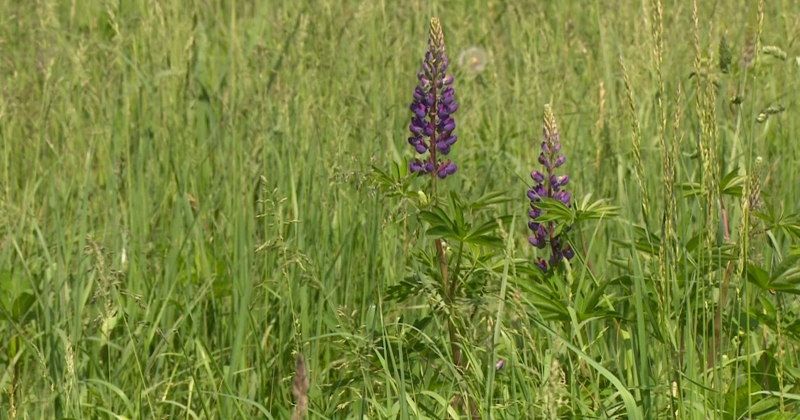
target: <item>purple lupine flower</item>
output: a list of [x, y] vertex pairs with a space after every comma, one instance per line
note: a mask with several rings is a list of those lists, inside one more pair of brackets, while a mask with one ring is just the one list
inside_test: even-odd
[[457, 125], [452, 117], [460, 105], [454, 101], [453, 76], [446, 73], [449, 63], [445, 49], [444, 38], [439, 19], [435, 17], [431, 19], [429, 45], [422, 64], [422, 69], [418, 74], [419, 85], [415, 87], [410, 108], [413, 114], [409, 128], [412, 134], [408, 141], [418, 154], [430, 153], [426, 159], [416, 159], [410, 163], [410, 171], [435, 175], [442, 179], [456, 172], [458, 166], [449, 160], [443, 161], [437, 156], [449, 154], [453, 145], [457, 142], [458, 136], [452, 133]]
[[[563, 189], [569, 182], [569, 174], [555, 175], [555, 169], [561, 167], [566, 161], [565, 155], [559, 155], [561, 148], [560, 137], [554, 115], [549, 105], [545, 105], [543, 133], [544, 140], [541, 144], [541, 152], [538, 157], [538, 162], [544, 167], [544, 171], [535, 170], [531, 172], [531, 177], [535, 184], [527, 191], [527, 195], [531, 202], [529, 216], [532, 220], [528, 223], [528, 227], [534, 233], [529, 238], [529, 242], [538, 249], [544, 249], [549, 243], [551, 251], [549, 262], [539, 257], [534, 264], [546, 274], [550, 267], [555, 267], [564, 259], [571, 260], [575, 255], [574, 251], [569, 244], [564, 244], [560, 235], [554, 235], [556, 226], [555, 222], [540, 223], [535, 220], [542, 215], [543, 211], [537, 205], [543, 197], [554, 198], [571, 208], [571, 193]], [[564, 230], [571, 230], [571, 225]]]

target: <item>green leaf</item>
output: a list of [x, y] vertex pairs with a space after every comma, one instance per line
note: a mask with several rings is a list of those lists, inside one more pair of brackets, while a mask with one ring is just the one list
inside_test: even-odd
[[473, 227], [466, 235], [467, 240], [468, 238], [486, 235], [492, 232], [496, 229], [498, 225], [496, 220], [491, 220], [479, 226]]
[[525, 291], [525, 298], [545, 320], [554, 320], [565, 321], [569, 320], [569, 312], [566, 306], [555, 297], [552, 292], [541, 285], [530, 281], [521, 281], [520, 285]]
[[459, 235], [465, 231], [465, 227], [463, 207], [459, 201], [457, 196], [454, 191], [450, 191], [449, 195], [449, 199], [451, 210], [454, 214], [454, 218], [456, 231]]
[[763, 398], [758, 392], [763, 388], [754, 380], [750, 378], [747, 384], [737, 387], [731, 386], [725, 398], [725, 411], [724, 418], [727, 420], [733, 420], [738, 419], [750, 409], [751, 403], [755, 403]]
[[774, 319], [777, 317], [777, 311], [775, 305], [771, 301], [771, 300], [764, 295], [759, 295], [758, 297], [759, 301], [762, 305], [766, 314], [769, 318]]
[[440, 219], [446, 221], [446, 224], [451, 227], [454, 231], [456, 230], [456, 226], [452, 219], [450, 217], [444, 210], [443, 208], [437, 206], [433, 208], [433, 212], [437, 215], [438, 215]]
[[620, 215], [620, 207], [604, 204], [606, 200], [604, 199], [600, 199], [590, 203], [591, 193], [586, 195], [578, 205], [576, 211], [575, 221], [596, 220], [607, 218], [613, 218]]
[[458, 239], [459, 238], [456, 232], [455, 232], [449, 227], [440, 225], [432, 227], [426, 231], [426, 234], [434, 238], [439, 238], [443, 237], [447, 238]]
[[542, 217], [552, 215], [558, 216], [556, 218], [550, 220], [556, 220], [560, 219], [571, 223], [573, 220], [573, 214], [569, 207], [559, 200], [551, 198], [544, 198], [539, 202], [535, 205], [542, 210], [545, 214], [541, 217], [537, 218], [537, 221], [543, 220]]
[[797, 275], [797, 272], [800, 268], [798, 265], [798, 260], [800, 260], [800, 257], [796, 256], [793, 256], [786, 258], [775, 268], [771, 277], [771, 281], [777, 281], [782, 279], [791, 278]]
[[19, 323], [24, 323], [35, 318], [36, 312], [34, 306], [36, 302], [35, 294], [28, 292], [22, 292], [15, 300], [12, 306], [12, 319]]
[[495, 191], [494, 192], [490, 192], [477, 199], [477, 200], [470, 205], [471, 210], [476, 211], [483, 209], [492, 205], [499, 204], [515, 200], [511, 198], [506, 196], [505, 197], [503, 192]]
[[764, 270], [757, 266], [748, 263], [746, 269], [747, 279], [754, 283], [759, 287], [764, 290], [769, 290], [769, 281], [770, 277], [768, 273]]
[[440, 226], [444, 226], [452, 229], [453, 223], [446, 214], [442, 215], [442, 213], [438, 212], [424, 210], [419, 212], [419, 217], [424, 221], [430, 224], [435, 227]]
[[490, 235], [484, 235], [482, 236], [470, 237], [464, 242], [476, 245], [481, 245], [493, 248], [504, 248], [504, 244], [502, 239], [498, 237]]
[[800, 257], [800, 246], [796, 245], [792, 245], [794, 246], [790, 246], [789, 249], [788, 255], [791, 256], [796, 256]]
[[591, 366], [599, 373], [605, 377], [614, 387], [622, 400], [626, 410], [628, 419], [633, 420], [641, 420], [643, 415], [634, 398], [624, 383], [610, 371], [592, 357], [573, 344], [570, 339], [563, 338], [559, 335], [546, 324], [538, 319], [533, 319], [533, 321], [554, 338], [558, 338], [567, 347], [581, 359]]
[[697, 182], [687, 182], [679, 184], [679, 188], [683, 191], [683, 198], [686, 198], [696, 196], [703, 196], [703, 189], [701, 184]]
[[734, 167], [728, 174], [726, 174], [720, 182], [720, 194], [727, 195], [737, 197], [741, 197], [742, 193], [742, 186], [744, 182], [744, 177], [739, 175], [738, 174], [738, 167]]
[[589, 297], [583, 301], [583, 304], [580, 310], [582, 314], [587, 314], [593, 312], [604, 293], [606, 288], [611, 284], [612, 280], [610, 277], [602, 282], [596, 287], [594, 289]]

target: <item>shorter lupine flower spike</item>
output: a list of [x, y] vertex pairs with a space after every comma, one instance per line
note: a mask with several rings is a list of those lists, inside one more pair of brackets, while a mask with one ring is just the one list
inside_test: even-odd
[[444, 37], [439, 19], [435, 17], [431, 19], [428, 49], [425, 53], [421, 71], [417, 75], [420, 84], [415, 88], [411, 105], [412, 118], [409, 128], [413, 136], [408, 141], [419, 155], [428, 154], [426, 159], [416, 159], [410, 163], [410, 171], [422, 174], [434, 174], [442, 179], [457, 172], [457, 165], [448, 160], [444, 162], [437, 156], [449, 154], [453, 145], [458, 141], [458, 136], [452, 133], [457, 126], [452, 116], [459, 108], [459, 104], [454, 100], [453, 76], [446, 73], [449, 63], [445, 49]]
[[[544, 197], [558, 200], [568, 207], [571, 207], [571, 193], [563, 189], [569, 184], [569, 174], [557, 175], [554, 170], [566, 164], [566, 155], [559, 155], [562, 147], [555, 117], [550, 106], [546, 104], [543, 119], [543, 139], [540, 152], [537, 160], [543, 167], [543, 171], [535, 170], [531, 172], [531, 177], [535, 184], [527, 192], [531, 207], [528, 214], [531, 219], [527, 226], [534, 233], [528, 238], [531, 245], [539, 249], [543, 249], [549, 244], [551, 252], [549, 262], [540, 257], [534, 262], [544, 273], [548, 273], [549, 268], [557, 266], [563, 259], [571, 260], [576, 254], [569, 244], [565, 244], [560, 235], [556, 235], [556, 222], [546, 222], [540, 223], [536, 221], [544, 212], [538, 205]], [[572, 226], [565, 226], [564, 232], [569, 231]]]

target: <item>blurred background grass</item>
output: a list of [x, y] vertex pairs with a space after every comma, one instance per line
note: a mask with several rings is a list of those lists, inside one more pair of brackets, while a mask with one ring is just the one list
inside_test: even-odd
[[[588, 2], [522, 1], [389, 2], [385, 1], [30, 1], [0, 1], [0, 138], [0, 418], [287, 418], [292, 408], [291, 385], [295, 351], [305, 354], [311, 379], [310, 418], [436, 418], [449, 394], [425, 372], [417, 382], [402, 344], [407, 313], [425, 313], [425, 306], [403, 307], [383, 301], [384, 290], [402, 279], [418, 225], [402, 202], [384, 198], [370, 180], [370, 164], [383, 168], [413, 153], [406, 141], [411, 97], [432, 14], [441, 17], [451, 61], [471, 45], [486, 50], [486, 68], [477, 75], [454, 63], [459, 142], [452, 154], [460, 169], [446, 186], [472, 198], [497, 190], [520, 198], [501, 210], [525, 217], [527, 175], [536, 163], [542, 105], [551, 102], [558, 117], [573, 190], [579, 196], [589, 193], [623, 207], [624, 220], [585, 229], [594, 268], [601, 279], [614, 277], [612, 240], [632, 239], [631, 224], [641, 224], [641, 191], [634, 182], [629, 109], [618, 56], [630, 73], [642, 135], [645, 185], [660, 210], [662, 189], [650, 3], [619, 0]], [[737, 115], [729, 99], [740, 93], [738, 81], [721, 79], [717, 111], [720, 145], [728, 168], [759, 154], [765, 160], [766, 187], [789, 212], [798, 205], [797, 39], [800, 32], [800, 7], [796, 0], [766, 1], [761, 44], [778, 46], [789, 53], [750, 85]], [[493, 395], [496, 417], [557, 417], [558, 413], [600, 418], [624, 416], [612, 388], [600, 379], [574, 381], [586, 365], [529, 321], [523, 297], [506, 309], [513, 330], [500, 354], [515, 366], [502, 372], [496, 391], [484, 391], [480, 368], [469, 379], [471, 386]], [[681, 83], [684, 149], [677, 170], [684, 181], [694, 179], [700, 166], [695, 153], [699, 127], [694, 97], [691, 2], [664, 2], [664, 72], [666, 103], [673, 104]], [[664, 343], [650, 337], [652, 383], [640, 384], [629, 327], [606, 320], [590, 327], [581, 349], [618, 376], [634, 392], [646, 388], [668, 400], [675, 378], [674, 356]], [[758, 10], [753, 1], [724, 1], [699, 4], [701, 47], [717, 56], [718, 42], [725, 33], [738, 63], [756, 25]], [[693, 202], [681, 207], [678, 236], [702, 228], [703, 209]], [[521, 223], [514, 229], [516, 257], [532, 257]], [[759, 111], [778, 102], [787, 110], [757, 125]], [[705, 402], [690, 401], [682, 413], [708, 419]], [[674, 334], [675, 325], [655, 321], [647, 327], [653, 336]], [[782, 366], [797, 366], [797, 355], [779, 345]], [[704, 383], [701, 366], [682, 378]], [[706, 398], [724, 405], [722, 395], [706, 387]], [[663, 406], [646, 413], [651, 418], [669, 416]]]

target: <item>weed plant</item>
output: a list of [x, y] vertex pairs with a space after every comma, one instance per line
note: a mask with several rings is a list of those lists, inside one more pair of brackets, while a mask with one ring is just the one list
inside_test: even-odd
[[242, 1], [0, 1], [0, 207], [0, 419], [479, 419], [589, 418], [616, 419], [792, 419], [800, 415], [800, 197], [797, 193], [800, 128], [800, 7], [795, 0], [702, 2], [625, 1], [587, 2], [510, 1], [398, 2], [305, 0], [290, 2]]

